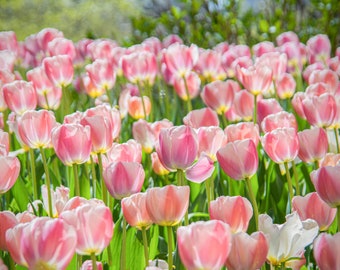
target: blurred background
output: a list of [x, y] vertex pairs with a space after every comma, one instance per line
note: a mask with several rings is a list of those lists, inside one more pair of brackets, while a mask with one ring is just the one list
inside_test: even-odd
[[334, 0], [191, 0], [64, 0], [0, 0], [0, 31], [12, 30], [16, 32], [18, 40], [23, 40], [28, 36], [46, 27], [52, 27], [61, 30], [67, 38], [77, 41], [85, 37], [92, 38], [110, 38], [125, 46], [138, 43], [150, 36], [156, 36], [161, 39], [170, 34], [177, 34], [188, 44], [193, 43], [206, 48], [211, 47], [220, 42], [237, 43], [246, 44], [250, 46], [264, 40], [275, 41], [275, 37], [281, 33], [289, 30], [294, 31], [299, 35], [301, 41], [305, 42], [312, 36], [319, 33], [324, 33], [328, 35], [331, 41], [333, 50], [340, 45], [340, 0]]

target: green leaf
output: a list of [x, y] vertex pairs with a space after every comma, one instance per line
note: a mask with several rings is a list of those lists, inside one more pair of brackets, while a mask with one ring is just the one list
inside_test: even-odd
[[268, 33], [269, 29], [269, 24], [267, 20], [262, 19], [262, 20], [259, 21], [259, 27], [260, 31], [264, 33]]
[[28, 190], [23, 181], [21, 177], [19, 177], [14, 185], [10, 191], [11, 191], [13, 197], [19, 208], [20, 212], [27, 210], [27, 206], [29, 203], [30, 193], [29, 195]]

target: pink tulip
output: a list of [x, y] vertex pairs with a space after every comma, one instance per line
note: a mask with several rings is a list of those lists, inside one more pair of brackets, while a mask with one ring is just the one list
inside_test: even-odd
[[204, 153], [210, 157], [213, 161], [216, 161], [217, 159], [216, 155], [217, 151], [227, 143], [227, 137], [224, 133], [224, 131], [219, 127], [215, 126], [212, 126], [208, 127], [202, 127], [198, 129], [198, 140], [199, 144], [198, 155], [200, 155]]
[[19, 47], [18, 41], [17, 40], [16, 33], [13, 31], [1, 31], [0, 36], [0, 50], [9, 50], [15, 53], [18, 53]]
[[26, 266], [30, 269], [38, 269], [47, 267], [49, 268], [66, 269], [74, 254], [77, 240], [76, 230], [62, 219], [52, 219], [45, 217], [41, 217], [35, 219], [29, 223], [22, 225], [18, 225], [12, 229], [9, 229], [6, 234], [6, 239], [12, 258], [19, 264]]
[[227, 115], [231, 110], [234, 110], [234, 113], [240, 117], [244, 121], [249, 121], [251, 120], [253, 116], [254, 104], [254, 97], [251, 93], [246, 90], [240, 90], [235, 94], [234, 99], [233, 105], [230, 110], [227, 111]]
[[294, 196], [292, 200], [292, 209], [298, 212], [301, 220], [312, 219], [318, 223], [320, 231], [326, 231], [330, 226], [335, 218], [337, 212], [336, 208], [332, 208], [325, 202], [321, 199], [317, 192], [312, 192], [303, 197], [301, 196]]
[[152, 168], [154, 172], [158, 175], [165, 175], [170, 173], [170, 171], [164, 167], [164, 166], [159, 159], [157, 152], [155, 152], [151, 153]]
[[228, 225], [220, 221], [213, 220], [205, 222], [201, 221], [193, 223], [188, 226], [179, 227], [177, 231], [177, 235], [178, 249], [181, 260], [187, 270], [204, 269], [220, 269], [225, 263], [231, 249], [231, 244], [232, 238], [229, 227]]
[[34, 110], [37, 105], [37, 97], [33, 84], [22, 80], [17, 80], [6, 84], [2, 87], [4, 99], [9, 109], [19, 115], [23, 114], [26, 110]]
[[141, 43], [146, 51], [154, 53], [156, 55], [158, 55], [162, 49], [163, 47], [162, 42], [156, 37], [151, 37], [144, 39]]
[[70, 192], [69, 188], [63, 186], [57, 187], [55, 191], [51, 189], [51, 191], [52, 213], [49, 213], [47, 188], [46, 185], [42, 185], [41, 188], [43, 206], [45, 210], [50, 217], [56, 217], [60, 216], [60, 215], [64, 209], [65, 206], [69, 200], [69, 192]]
[[7, 155], [10, 149], [10, 146], [9, 133], [4, 131], [1, 129], [0, 130], [0, 146], [3, 147], [3, 152], [4, 150], [5, 155]]
[[71, 58], [67, 55], [57, 55], [59, 56], [46, 57], [43, 61], [43, 66], [48, 77], [55, 86], [61, 87], [65, 87], [70, 84], [72, 83], [74, 72], [73, 66]]
[[325, 201], [329, 205], [332, 207], [336, 207], [340, 206], [340, 187], [338, 179], [340, 172], [340, 165], [334, 166], [325, 166], [311, 172], [310, 176], [315, 188], [321, 199]]
[[48, 44], [48, 43], [56, 38], [64, 36], [62, 32], [60, 30], [53, 28], [45, 28], [38, 32], [36, 37], [38, 45], [41, 51], [47, 52]]
[[103, 156], [103, 166], [106, 167], [111, 163], [118, 162], [118, 161], [127, 162], [136, 162], [141, 163], [142, 159], [142, 147], [136, 140], [132, 139], [131, 139], [127, 141], [127, 142], [119, 144], [120, 143], [113, 143], [111, 147], [106, 154], [106, 156]]
[[293, 76], [289, 73], [284, 73], [275, 81], [275, 85], [277, 94], [280, 99], [289, 99], [294, 95], [296, 88], [296, 82]]
[[170, 170], [178, 170], [176, 169], [184, 170], [191, 166], [197, 156], [198, 148], [198, 139], [197, 134], [194, 129], [188, 126], [175, 126], [170, 128], [161, 130], [159, 137], [159, 144], [156, 148], [159, 157], [161, 161], [166, 168]]
[[63, 37], [54, 38], [54, 39], [48, 43], [47, 49], [49, 53], [50, 56], [67, 55], [73, 60], [76, 56], [76, 51], [74, 43], [70, 40]]
[[321, 70], [325, 69], [325, 67], [324, 63], [320, 62], [316, 62], [316, 63], [311, 64], [305, 67], [305, 69], [303, 71], [302, 75], [305, 81], [309, 83], [309, 79], [311, 74], [316, 70]]
[[297, 131], [298, 130], [298, 126], [297, 121], [294, 115], [294, 114], [286, 112], [287, 111], [281, 111], [281, 112], [270, 114], [265, 117], [262, 121], [261, 124], [261, 128], [264, 133], [267, 133], [272, 131], [278, 128], [293, 128]]
[[183, 40], [177, 35], [175, 34], [171, 34], [167, 36], [163, 39], [162, 43], [164, 48], [168, 48], [171, 45], [175, 43], [183, 44]]
[[250, 139], [241, 140], [228, 143], [217, 152], [217, 159], [221, 167], [226, 174], [232, 178], [236, 180], [243, 180], [251, 177], [256, 173], [258, 166], [258, 154], [254, 142]]
[[289, 162], [295, 159], [298, 153], [299, 149], [299, 142], [296, 130], [293, 128], [279, 128], [265, 134], [262, 138], [262, 144], [265, 151], [271, 159], [276, 163], [280, 163]]
[[113, 49], [117, 47], [117, 43], [115, 41], [108, 39], [97, 39], [89, 44], [87, 47], [88, 52], [90, 55], [92, 60], [99, 59], [111, 59], [114, 57], [114, 53]]
[[151, 153], [153, 149], [158, 138], [152, 127], [150, 123], [143, 119], [139, 119], [139, 120], [133, 123], [132, 130], [132, 134], [134, 139], [142, 145], [143, 150], [147, 153]]
[[180, 223], [188, 209], [189, 204], [189, 200], [190, 190], [189, 186], [180, 186], [168, 185], [164, 187], [157, 187], [149, 188], [146, 193], [146, 207], [149, 214], [153, 223], [157, 224], [161, 226], [175, 226]]
[[140, 230], [144, 229], [143, 228], [147, 229], [151, 226], [153, 222], [147, 210], [146, 205], [146, 193], [137, 193], [127, 197], [123, 198], [121, 202], [122, 210], [124, 217], [130, 226], [135, 227]]
[[331, 44], [328, 36], [324, 34], [319, 34], [312, 37], [308, 40], [306, 45], [307, 45], [309, 63], [312, 64], [316, 62], [321, 62], [325, 63], [330, 57], [331, 51]]
[[144, 182], [145, 174], [144, 170], [141, 164], [136, 162], [123, 162], [119, 161], [110, 164], [104, 169], [103, 176], [106, 186], [108, 190], [112, 197], [119, 200], [132, 194], [140, 192]]
[[255, 57], [258, 58], [262, 56], [262, 55], [270, 52], [274, 52], [275, 51], [275, 47], [273, 43], [269, 41], [262, 41], [252, 46], [252, 50]]
[[320, 269], [325, 270], [329, 270], [338, 269], [340, 266], [340, 259], [339, 255], [340, 251], [340, 231], [334, 235], [329, 234], [325, 233], [321, 233], [314, 241], [313, 248], [313, 252], [316, 262]]
[[218, 126], [219, 126], [219, 121], [218, 116], [216, 112], [209, 108], [203, 108], [201, 109], [193, 110], [188, 113], [183, 119], [183, 123], [188, 126], [190, 126], [193, 128], [197, 129], [201, 127]]
[[8, 250], [6, 242], [6, 231], [11, 228], [12, 228], [19, 223], [16, 217], [12, 212], [8, 211], [2, 211], [4, 212], [0, 212], [0, 221], [1, 219], [0, 228], [0, 250], [6, 251]]
[[[88, 260], [84, 261], [80, 269], [81, 270], [93, 270], [92, 260]], [[103, 266], [102, 262], [96, 262], [97, 268], [97, 270], [103, 270]]]
[[95, 88], [99, 88], [104, 90], [109, 90], [113, 88], [115, 84], [116, 80], [116, 74], [114, 73], [113, 66], [108, 60], [104, 59], [96, 59], [93, 63], [86, 65], [85, 69], [92, 83], [95, 87]]
[[268, 98], [270, 99], [262, 99], [258, 100], [257, 105], [257, 119], [259, 124], [261, 124], [264, 118], [269, 115], [283, 111], [283, 109], [277, 100], [273, 98]]
[[320, 161], [319, 166], [322, 167], [329, 166], [333, 166], [340, 165], [340, 154], [330, 153], [326, 153], [326, 154], [322, 160]]
[[291, 42], [299, 43], [299, 38], [297, 34], [295, 32], [291, 31], [287, 31], [282, 33], [276, 37], [276, 41], [279, 47], [280, 46], [284, 44], [284, 43]]
[[91, 134], [89, 126], [84, 126], [77, 124], [62, 124], [52, 130], [51, 141], [55, 151], [59, 159], [67, 166], [71, 166], [74, 164], [80, 164], [84, 163], [89, 160], [92, 146], [91, 139]]
[[293, 75], [296, 75], [301, 72], [306, 62], [306, 52], [305, 45], [302, 43], [298, 41], [290, 41], [284, 43], [278, 47], [278, 49], [281, 53], [285, 53], [287, 56], [287, 72], [288, 72]]
[[[128, 112], [130, 116], [134, 119], [138, 119], [145, 118], [149, 116], [151, 112], [151, 107], [152, 105], [149, 97], [145, 96], [141, 97], [135, 96], [133, 96], [128, 99]], [[144, 108], [143, 105], [143, 101], [144, 103]], [[145, 112], [144, 110], [145, 108]]]
[[275, 51], [273, 52], [269, 52], [264, 54], [260, 57], [256, 59], [256, 65], [258, 65], [268, 67], [272, 70], [272, 75], [273, 81], [275, 81], [279, 78], [286, 72], [287, 66], [287, 55], [283, 53], [277, 52], [279, 51]]
[[38, 95], [42, 95], [46, 94], [54, 88], [54, 85], [47, 76], [45, 71], [43, 67], [39, 66], [32, 69], [27, 72], [26, 74], [28, 81], [32, 82], [35, 89]]
[[226, 73], [223, 68], [222, 65], [222, 53], [219, 52], [214, 50], [208, 50], [203, 50], [199, 52], [199, 57], [197, 62], [194, 68], [195, 70], [200, 76], [203, 80], [209, 82], [217, 80], [224, 80], [226, 77]]
[[192, 72], [189, 73], [189, 74], [184, 77], [175, 77], [174, 80], [173, 84], [175, 91], [180, 98], [185, 101], [190, 100], [198, 96], [200, 92], [200, 89], [201, 81], [199, 77], [196, 73]]
[[65, 220], [70, 225], [75, 229], [77, 234], [76, 249], [77, 254], [84, 255], [89, 255], [93, 254], [98, 255], [108, 246], [112, 238], [114, 226], [111, 210], [100, 201], [91, 200], [85, 202], [85, 203], [68, 211], [64, 211], [61, 215], [61, 219]]
[[313, 84], [321, 82], [328, 86], [330, 93], [334, 94], [338, 91], [339, 83], [338, 75], [333, 71], [329, 69], [324, 69], [320, 70], [316, 70], [311, 73], [309, 77], [308, 82], [310, 85]]
[[249, 235], [245, 232], [239, 232], [232, 235], [232, 246], [231, 251], [226, 261], [226, 265], [229, 270], [253, 270], [260, 269], [265, 262], [269, 248], [269, 244], [267, 239], [264, 233], [260, 232], [255, 232]]
[[45, 110], [41, 110], [37, 111], [26, 111], [18, 120], [18, 130], [20, 137], [24, 144], [33, 149], [40, 148], [47, 148], [51, 147], [51, 135], [52, 129], [56, 127], [57, 123], [53, 112]]
[[324, 157], [328, 151], [328, 141], [327, 134], [324, 129], [320, 128], [311, 128], [313, 129], [308, 129], [298, 132], [299, 146], [299, 150], [298, 155], [301, 160], [305, 162], [312, 162], [320, 160]]
[[292, 105], [293, 108], [296, 113], [300, 118], [305, 119], [307, 119], [306, 118], [303, 107], [302, 103], [303, 101], [306, 97], [307, 96], [305, 92], [296, 92], [293, 97], [291, 101]]
[[216, 199], [210, 202], [209, 211], [210, 219], [219, 220], [223, 221], [229, 225], [232, 233], [242, 232], [246, 232], [248, 228], [249, 222], [253, 214], [253, 209], [251, 204], [248, 199], [240, 196], [235, 196], [231, 197], [227, 196], [221, 196]]
[[232, 80], [220, 81], [218, 80], [205, 85], [200, 95], [204, 103], [219, 114], [223, 114], [230, 109], [234, 100], [234, 94], [240, 90], [240, 86], [236, 81]]
[[319, 96], [325, 93], [334, 94], [332, 93], [331, 93], [330, 89], [328, 85], [322, 82], [318, 82], [316, 83], [311, 84], [305, 89], [305, 93], [307, 97], [311, 98], [314, 96]]
[[0, 194], [2, 194], [8, 191], [15, 183], [19, 175], [20, 171], [20, 162], [18, 158], [16, 157], [4, 156], [0, 156]]
[[253, 140], [254, 143], [257, 148], [260, 138], [259, 126], [258, 125], [253, 123], [254, 122], [241, 122], [236, 124], [231, 124], [226, 127], [224, 131], [227, 137], [228, 142], [233, 142], [239, 140], [249, 139]]

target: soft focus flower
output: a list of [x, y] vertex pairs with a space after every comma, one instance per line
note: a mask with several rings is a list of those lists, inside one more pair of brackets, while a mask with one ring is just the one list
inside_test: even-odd
[[74, 72], [72, 61], [69, 55], [59, 55], [57, 56], [48, 57], [44, 58], [44, 59], [42, 64], [49, 79], [53, 82], [55, 86], [64, 87], [65, 87], [70, 84], [71, 84], [73, 78]]
[[294, 114], [290, 113], [286, 111], [282, 111], [268, 115], [262, 120], [261, 124], [261, 128], [264, 133], [270, 132], [278, 128], [294, 128], [297, 132], [298, 128], [298, 124]]
[[[92, 260], [87, 260], [85, 261], [84, 261], [80, 269], [81, 270], [93, 270], [92, 265]], [[103, 266], [102, 262], [98, 262], [97, 260], [96, 264], [97, 266], [97, 270], [103, 270]]]
[[207, 108], [198, 109], [190, 111], [183, 119], [183, 123], [186, 125], [190, 126], [197, 129], [201, 127], [218, 126], [219, 126], [219, 121], [217, 113], [211, 109], [207, 107]]
[[20, 163], [19, 159], [16, 157], [4, 156], [0, 156], [0, 195], [7, 192], [15, 183], [19, 175], [21, 166]]
[[225, 133], [227, 137], [228, 142], [231, 142], [239, 140], [249, 139], [253, 140], [254, 143], [257, 148], [260, 138], [260, 134], [259, 127], [258, 125], [253, 123], [254, 122], [240, 122], [240, 123], [228, 125], [224, 130]]
[[313, 246], [313, 251], [314, 257], [319, 268], [323, 270], [327, 270], [338, 269], [340, 266], [340, 259], [339, 255], [340, 249], [340, 231], [334, 235], [329, 234], [325, 233], [320, 234], [315, 240]]
[[6, 231], [11, 228], [12, 228], [19, 223], [15, 215], [10, 211], [1, 211], [0, 214], [1, 223], [0, 224], [0, 250], [7, 251], [6, 236]]

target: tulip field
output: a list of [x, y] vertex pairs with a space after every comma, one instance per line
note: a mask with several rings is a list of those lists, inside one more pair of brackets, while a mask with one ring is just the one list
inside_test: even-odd
[[288, 31], [277, 35], [275, 42], [265, 41], [252, 45], [223, 42], [211, 48], [201, 48], [195, 44], [185, 44], [179, 35], [172, 34], [161, 40], [156, 37], [147, 38], [139, 44], [125, 47], [110, 39], [83, 39], [74, 43], [57, 28], [45, 28], [19, 42], [14, 31], [0, 31], [0, 270], [113, 269], [125, 270], [156, 269], [213, 269], [244, 270], [267, 269], [340, 269], [340, 144], [339, 139], [340, 117], [340, 47], [333, 49], [327, 34], [315, 34], [303, 44], [295, 32]]

